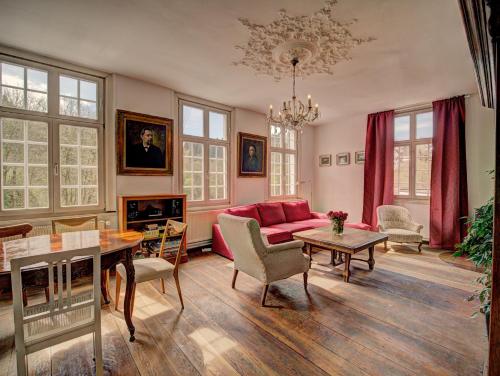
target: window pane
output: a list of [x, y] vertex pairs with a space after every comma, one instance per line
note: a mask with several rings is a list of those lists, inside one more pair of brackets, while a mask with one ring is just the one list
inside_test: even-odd
[[97, 84], [94, 82], [87, 81], [83, 80], [80, 80], [80, 98], [82, 99], [91, 101], [96, 102], [97, 100]]
[[281, 128], [277, 126], [273, 125], [271, 125], [271, 147], [276, 147], [281, 148], [282, 143], [281, 132]]
[[60, 144], [59, 148], [60, 156], [60, 183], [61, 189], [60, 204], [62, 207], [98, 205], [99, 201], [98, 188], [99, 183], [98, 178], [98, 153], [97, 139], [97, 129], [88, 127], [65, 125], [59, 125], [59, 134]]
[[285, 170], [284, 174], [285, 182], [285, 195], [296, 195], [296, 175], [295, 154], [285, 154]]
[[47, 76], [48, 78], [47, 72], [39, 70], [31, 69], [27, 68], [27, 89], [39, 91], [47, 93]]
[[[2, 140], [1, 148], [2, 154], [2, 209], [7, 210], [49, 208], [49, 197], [48, 184], [49, 180], [48, 161], [48, 123], [35, 122], [18, 119], [0, 118]], [[36, 133], [30, 131], [36, 128]]]
[[394, 123], [394, 137], [395, 141], [400, 141], [409, 140], [410, 138], [410, 117], [411, 116], [408, 115], [404, 116], [400, 116], [395, 118]]
[[41, 112], [46, 112], [48, 111], [47, 98], [47, 94], [43, 93], [28, 91], [27, 92], [27, 110]]
[[186, 135], [198, 136], [203, 137], [204, 135], [203, 110], [201, 109], [183, 105], [183, 134]]
[[432, 138], [433, 134], [433, 112], [427, 112], [425, 113], [421, 113], [416, 115], [416, 139], [428, 138]]
[[432, 152], [432, 144], [416, 144], [416, 161], [415, 178], [415, 196], [430, 197], [430, 184], [431, 174]]
[[74, 116], [78, 116], [78, 100], [76, 99], [64, 97], [60, 97], [60, 113], [61, 115]]
[[408, 196], [410, 193], [410, 187], [409, 183], [410, 179], [410, 148], [407, 144], [406, 146], [399, 146], [395, 147], [394, 152], [394, 195]]
[[80, 117], [85, 118], [93, 119], [97, 119], [97, 106], [96, 102], [92, 102], [86, 101], [81, 100], [79, 103], [80, 103]]
[[24, 67], [16, 65], [6, 63], [2, 63], [2, 85], [6, 85], [21, 88], [25, 88], [24, 81]]
[[296, 148], [296, 131], [287, 129], [286, 131], [285, 129], [285, 147], [286, 149], [295, 150]]
[[19, 89], [6, 87], [2, 87], [1, 90], [2, 97], [1, 98], [1, 104], [2, 106], [18, 108], [25, 108], [25, 104], [24, 91], [23, 89]]
[[227, 198], [226, 167], [227, 163], [226, 152], [226, 146], [209, 145], [209, 200], [223, 200]]
[[282, 196], [282, 186], [281, 182], [282, 168], [282, 154], [277, 152], [271, 152], [271, 196]]
[[227, 140], [227, 115], [209, 111], [209, 138], [221, 140]]
[[203, 151], [203, 144], [183, 141], [183, 190], [187, 197], [188, 201], [203, 201], [204, 183], [203, 178], [204, 174]]
[[64, 76], [60, 76], [59, 79], [59, 95], [67, 96], [75, 98], [78, 98], [78, 80], [76, 79]]

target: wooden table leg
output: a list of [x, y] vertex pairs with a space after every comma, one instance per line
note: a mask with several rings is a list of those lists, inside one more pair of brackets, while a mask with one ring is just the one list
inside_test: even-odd
[[369, 253], [369, 257], [368, 261], [369, 269], [372, 270], [374, 269], [375, 262], [374, 257], [374, 248], [373, 246], [368, 249]]
[[104, 269], [102, 270], [101, 271], [101, 291], [104, 301], [105, 304], [109, 304], [110, 303], [108, 287], [108, 276], [109, 271]]
[[337, 252], [336, 251], [332, 249], [331, 252], [331, 264], [335, 266], [336, 265], [335, 260], [337, 256]]
[[349, 282], [350, 272], [350, 268], [351, 254], [347, 253], [344, 255], [345, 259], [345, 269], [343, 273], [344, 281], [344, 282], [348, 283]]
[[133, 254], [135, 253], [133, 249], [128, 249], [125, 253], [125, 258], [122, 262], [125, 268], [126, 272], [126, 289], [124, 303], [124, 314], [126, 323], [130, 333], [130, 342], [133, 342], [135, 339], [135, 328], [132, 322], [132, 304], [134, 291], [135, 279], [135, 269], [133, 263]]
[[311, 269], [312, 261], [312, 248], [311, 244], [307, 243], [307, 250], [309, 258], [310, 258], [310, 262], [309, 266]]

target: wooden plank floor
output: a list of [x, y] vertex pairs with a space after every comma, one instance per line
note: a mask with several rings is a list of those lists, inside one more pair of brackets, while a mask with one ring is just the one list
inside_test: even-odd
[[[102, 312], [104, 359], [106, 373], [113, 375], [400, 375], [480, 375], [487, 346], [483, 317], [470, 318], [476, 304], [465, 300], [475, 288], [470, 282], [478, 276], [475, 272], [455, 267], [440, 260], [437, 252], [425, 249], [421, 255], [409, 248], [396, 246], [389, 252], [377, 247], [375, 271], [369, 272], [365, 263], [353, 261], [351, 284], [342, 283], [342, 266], [334, 268], [328, 265], [329, 255], [325, 252], [315, 254], [307, 295], [303, 288], [301, 276], [271, 284], [267, 302], [271, 307], [259, 307], [261, 284], [243, 273], [239, 274], [235, 290], [231, 290], [232, 262], [213, 254], [199, 255], [181, 266], [181, 283], [186, 309], [181, 311], [174, 283], [168, 281], [166, 295], [160, 293], [158, 282], [138, 284], [134, 317], [137, 341], [130, 343], [122, 312], [106, 306]], [[29, 356], [30, 375], [86, 375], [92, 373], [92, 338], [87, 336]], [[3, 301], [0, 305], [0, 375], [15, 375], [15, 354], [13, 346], [13, 322], [10, 302]]]

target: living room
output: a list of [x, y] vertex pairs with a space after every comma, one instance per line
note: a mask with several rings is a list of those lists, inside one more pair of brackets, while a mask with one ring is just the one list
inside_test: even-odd
[[498, 146], [495, 48], [500, 39], [494, 26], [498, 10], [483, 0], [402, 1], [398, 0], [230, 1], [19, 1], [0, 4], [0, 170], [1, 201], [0, 210], [0, 374], [39, 374], [186, 375], [191, 374], [500, 375], [500, 277], [498, 235], [492, 224], [498, 223]]

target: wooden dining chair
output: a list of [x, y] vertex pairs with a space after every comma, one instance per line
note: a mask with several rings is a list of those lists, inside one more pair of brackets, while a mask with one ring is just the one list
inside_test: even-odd
[[[27, 223], [12, 225], [10, 226], [0, 227], [0, 239], [3, 241], [14, 240], [17, 238], [26, 238], [28, 233], [32, 231], [33, 227], [32, 225]], [[27, 306], [27, 293], [25, 288], [22, 289], [23, 300], [23, 304]]]
[[[11, 259], [11, 280], [13, 295], [16, 359], [17, 357], [17, 375], [27, 375], [28, 368], [27, 355], [32, 353], [87, 334], [93, 333], [96, 375], [102, 375], [103, 369], [101, 334], [100, 303], [100, 276], [101, 250], [99, 246], [89, 248], [41, 254], [16, 258]], [[48, 270], [49, 302], [28, 306], [22, 305], [22, 269], [45, 266]], [[77, 258], [91, 258], [93, 267], [93, 285], [91, 289], [73, 291], [71, 287], [71, 261]], [[57, 293], [54, 286], [58, 286]]]
[[65, 218], [55, 219], [52, 220], [52, 234], [60, 234], [65, 232], [69, 232], [91, 230], [98, 230], [98, 216], [86, 216], [84, 217]]
[[[136, 284], [153, 280], [160, 279], [162, 292], [165, 293], [164, 279], [169, 278], [171, 275], [174, 278], [182, 309], [184, 308], [178, 273], [179, 265], [185, 241], [185, 237], [187, 229], [187, 224], [169, 219], [166, 224], [159, 252], [156, 257], [133, 260], [135, 271], [135, 283], [133, 287], [132, 301], [131, 306], [131, 311], [133, 311], [135, 296], [135, 290]], [[163, 258], [166, 250], [166, 242], [172, 235], [181, 237], [174, 264]], [[116, 267], [116, 282], [115, 311], [118, 307], [121, 284], [122, 279], [126, 281], [126, 274], [124, 264], [118, 264]]]

